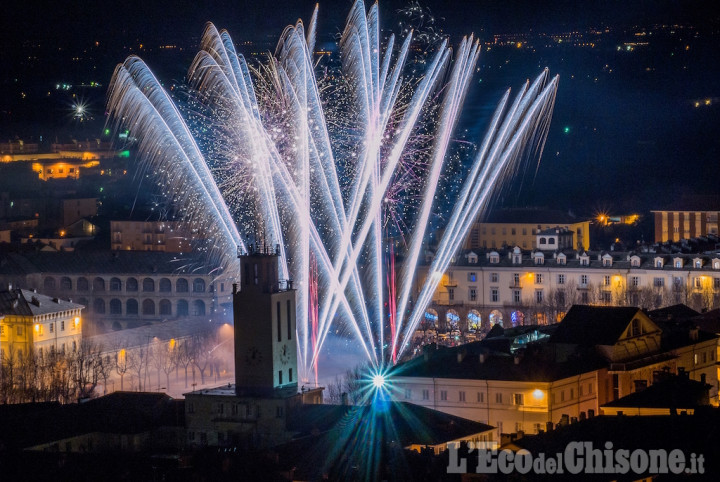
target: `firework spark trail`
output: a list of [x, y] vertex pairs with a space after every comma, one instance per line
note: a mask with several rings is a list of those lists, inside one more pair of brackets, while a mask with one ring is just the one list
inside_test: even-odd
[[[246, 213], [241, 204], [232, 206], [249, 225], [262, 228], [281, 249], [281, 277], [296, 280], [299, 372], [303, 381], [317, 376], [318, 356], [330, 329], [342, 320], [351, 329], [372, 365], [381, 366], [401, 356], [440, 279], [435, 274], [444, 271], [471, 223], [492, 193], [494, 184], [507, 175], [521, 157], [541, 153], [548, 130], [557, 81], [547, 83], [547, 72], [524, 88], [508, 108], [509, 93], [500, 102], [481, 148], [465, 180], [426, 281], [409, 316], [405, 315], [410, 297], [412, 278], [435, 205], [435, 197], [458, 119], [480, 49], [472, 37], [463, 39], [451, 63], [451, 49], [442, 41], [415, 83], [402, 79], [413, 35], [409, 34], [397, 49], [392, 35], [382, 50], [378, 4], [369, 9], [359, 0], [352, 7], [340, 41], [341, 59], [349, 101], [341, 115], [355, 117], [343, 139], [330, 138], [328, 110], [323, 104], [313, 62], [318, 7], [306, 29], [301, 21], [286, 28], [269, 63], [251, 71], [243, 57], [237, 53], [229, 34], [207, 24], [199, 52], [189, 70], [188, 81], [213, 130], [203, 136], [211, 152], [204, 158], [175, 106], [144, 64], [133, 56], [116, 69], [109, 96], [109, 111], [118, 126], [124, 122], [140, 141], [140, 154], [187, 218], [220, 235], [218, 251], [244, 245], [220, 190], [226, 194], [228, 202], [256, 203], [259, 217]], [[382, 236], [388, 222], [395, 224], [410, 247], [396, 281], [393, 247], [386, 264]], [[420, 200], [414, 219], [400, 219], [400, 210], [415, 209], [393, 197], [405, 194], [408, 204]], [[205, 159], [223, 176], [219, 189]], [[386, 351], [384, 325], [388, 316], [390, 349]], [[332, 147], [341, 141], [339, 160]], [[383, 308], [387, 293], [389, 313]], [[440, 81], [449, 68], [448, 81]], [[209, 206], [209, 216], [200, 215]]]
[[[150, 70], [140, 58], [132, 56], [115, 69], [108, 93], [109, 117], [116, 119], [116, 129], [121, 121], [132, 127], [140, 141], [139, 152], [144, 152], [150, 164], [161, 168], [161, 176], [169, 189], [169, 195], [185, 206], [192, 206], [194, 201], [198, 201], [198, 206], [209, 206], [224, 235], [230, 239], [230, 246], [224, 246], [224, 255], [232, 251], [231, 246], [245, 247], [243, 242], [222, 196], [196, 143], [179, 112]], [[193, 211], [191, 215], [193, 222], [198, 222], [198, 213]], [[166, 171], [179, 168], [175, 178]], [[173, 162], [179, 157], [184, 163]]]
[[[438, 273], [442, 274], [447, 268], [458, 244], [466, 235], [470, 225], [468, 221], [476, 218], [479, 212], [485, 205], [499, 179], [515, 162], [527, 145], [527, 141], [533, 138], [546, 136], [548, 124], [543, 120], [552, 113], [558, 80], [557, 76], [538, 94], [539, 87], [548, 78], [545, 70], [538, 78], [530, 90], [525, 89], [519, 94], [513, 107], [520, 106], [518, 109], [511, 108], [509, 117], [498, 133], [498, 138], [493, 140], [493, 146], [487, 159], [481, 157], [487, 151], [483, 149], [474, 166], [470, 177], [456, 206], [455, 213], [447, 229], [451, 236], [444, 236], [428, 273], [427, 281], [423, 286], [408, 324], [408, 332], [412, 332], [419, 323], [421, 316], [440, 280]], [[400, 346], [399, 352], [401, 355], [408, 345], [410, 338], [405, 338]], [[507, 99], [506, 95], [498, 111], [503, 107]], [[496, 135], [494, 130], [489, 132], [488, 137]], [[475, 177], [481, 164], [483, 170]]]

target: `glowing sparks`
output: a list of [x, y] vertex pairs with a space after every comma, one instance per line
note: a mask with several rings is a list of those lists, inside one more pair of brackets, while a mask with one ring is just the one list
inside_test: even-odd
[[[376, 372], [372, 380], [376, 389], [386, 385], [381, 369], [402, 356], [451, 258], [496, 185], [513, 173], [518, 160], [539, 159], [549, 125], [557, 84], [546, 71], [522, 88], [512, 103], [506, 92], [491, 121], [489, 130], [467, 172], [458, 173], [458, 189], [447, 190], [455, 199], [432, 263], [431, 275], [411, 304], [414, 272], [437, 214], [442, 178], [453, 158], [472, 144], [457, 141], [454, 133], [480, 52], [479, 44], [471, 35], [454, 52], [443, 40], [422, 64], [421, 72], [407, 65], [413, 33], [397, 44], [392, 34], [383, 47], [377, 2], [367, 12], [363, 1], [355, 2], [339, 43], [343, 69], [318, 71], [313, 55], [317, 7], [307, 30], [301, 21], [285, 29], [269, 62], [251, 69], [226, 32], [208, 24], [188, 77], [190, 91], [181, 109], [176, 106], [144, 63], [132, 56], [116, 69], [110, 89], [108, 110], [118, 129], [128, 127], [148, 168], [186, 220], [212, 240], [207, 249], [219, 255], [226, 269], [236, 269], [235, 248], [246, 249], [244, 240], [279, 248], [281, 278], [292, 279], [297, 292], [298, 361], [303, 382], [317, 376], [317, 359], [329, 333], [352, 333]], [[386, 239], [396, 239], [404, 261], [395, 276], [395, 250], [386, 248]]]

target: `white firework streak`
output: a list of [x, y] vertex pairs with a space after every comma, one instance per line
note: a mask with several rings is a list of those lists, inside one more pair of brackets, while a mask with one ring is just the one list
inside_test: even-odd
[[[331, 329], [341, 323], [350, 327], [371, 364], [379, 368], [389, 362], [391, 353], [402, 355], [441, 278], [467, 231], [503, 178], [512, 174], [519, 160], [540, 156], [548, 131], [558, 80], [543, 72], [529, 87], [527, 83], [509, 106], [509, 90], [500, 101], [477, 156], [469, 168], [428, 275], [409, 316], [405, 316], [411, 297], [412, 281], [435, 205], [436, 192], [481, 47], [472, 37], [463, 39], [454, 55], [445, 41], [436, 50], [409, 96], [399, 96], [407, 81], [402, 76], [410, 49], [412, 32], [396, 50], [394, 35], [381, 47], [378, 4], [367, 10], [361, 0], [352, 6], [340, 42], [343, 72], [351, 87], [353, 103], [347, 115], [357, 116], [357, 142], [352, 151], [352, 171], [342, 174], [350, 184], [343, 188], [313, 63], [318, 7], [306, 32], [302, 21], [285, 29], [269, 62], [257, 72], [264, 93], [260, 96], [245, 59], [237, 53], [229, 34], [208, 23], [198, 53], [189, 69], [188, 82], [202, 105], [212, 113], [211, 129], [230, 146], [223, 154], [204, 156], [181, 114], [147, 66], [138, 57], [130, 57], [114, 71], [107, 108], [116, 127], [126, 126], [138, 140], [139, 153], [187, 220], [217, 238], [216, 247], [224, 266], [237, 264], [229, 254], [245, 245], [227, 204], [238, 193], [249, 196], [260, 207], [255, 219], [271, 242], [280, 246], [280, 278], [293, 279], [297, 290], [297, 342], [301, 379], [307, 382], [317, 363], [322, 345]], [[395, 336], [386, 340], [383, 271], [383, 203], [400, 165], [412, 150], [413, 137], [423, 125], [424, 108], [440, 99], [420, 205], [409, 236], [409, 245], [399, 278]], [[313, 346], [308, 318], [311, 253], [318, 265], [318, 338]], [[206, 161], [240, 177], [218, 185]]]

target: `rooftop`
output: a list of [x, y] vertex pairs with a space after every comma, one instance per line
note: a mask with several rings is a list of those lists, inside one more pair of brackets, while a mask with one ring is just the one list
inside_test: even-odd
[[35, 273], [60, 274], [162, 274], [175, 275], [182, 274], [191, 275], [195, 274], [202, 275], [214, 274], [219, 269], [215, 266], [204, 262], [196, 255], [150, 251], [133, 251], [85, 250], [69, 252], [45, 252], [39, 251], [23, 253], [7, 253], [0, 255], [0, 275], [25, 275]]
[[0, 315], [34, 316], [72, 310], [76, 310], [84, 308], [85, 306], [65, 300], [50, 297], [33, 291], [21, 289], [16, 289], [9, 291], [0, 291]]
[[561, 322], [549, 341], [553, 343], [561, 343], [581, 345], [614, 345], [632, 320], [641, 310], [635, 307], [604, 307], [581, 305], [573, 305]]

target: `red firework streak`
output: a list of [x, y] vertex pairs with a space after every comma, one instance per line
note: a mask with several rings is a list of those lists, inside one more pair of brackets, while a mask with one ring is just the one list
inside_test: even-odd
[[394, 342], [396, 329], [396, 293], [395, 270], [395, 261], [393, 245], [394, 244], [390, 243], [390, 251], [388, 263], [389, 264], [387, 273], [388, 293], [388, 300], [389, 318], [391, 337], [392, 342], [391, 349], [392, 363], [396, 364], [396, 347]]
[[[309, 288], [309, 318], [311, 322], [311, 338], [313, 351], [317, 349], [318, 327], [319, 312], [318, 305], [318, 270], [315, 256], [311, 252], [310, 265]], [[316, 362], [314, 366], [315, 386], [318, 386], [318, 363]]]

